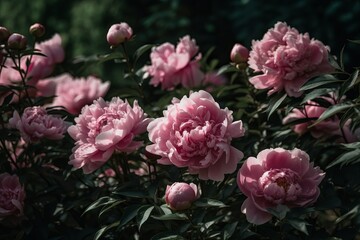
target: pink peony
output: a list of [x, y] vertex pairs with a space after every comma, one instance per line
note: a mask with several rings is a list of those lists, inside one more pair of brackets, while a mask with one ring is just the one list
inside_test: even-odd
[[183, 182], [176, 182], [169, 186], [169, 185], [166, 187], [165, 200], [167, 204], [171, 209], [176, 210], [183, 210], [188, 209], [191, 205], [193, 201], [197, 200], [200, 196], [200, 194], [196, 185], [192, 183], [188, 184]]
[[107, 35], [107, 42], [112, 46], [117, 46], [122, 43], [123, 43], [131, 38], [133, 34], [133, 30], [132, 29], [127, 23], [123, 22], [118, 24], [113, 24], [109, 29]]
[[0, 220], [3, 220], [8, 217], [14, 218], [13, 217], [17, 218], [23, 216], [23, 209], [25, 196], [25, 192], [19, 181], [19, 178], [15, 175], [11, 175], [7, 173], [2, 173], [0, 176]]
[[119, 97], [114, 97], [109, 103], [100, 98], [94, 101], [92, 105], [86, 105], [82, 110], [81, 114], [75, 119], [76, 125], [69, 127], [68, 132], [73, 139], [76, 140], [76, 145], [73, 149], [73, 153], [70, 157], [69, 164], [73, 165], [76, 169], [82, 168], [85, 174], [90, 173], [101, 167], [111, 156], [114, 151], [131, 152], [139, 148], [143, 142], [133, 140], [136, 136], [146, 131], [146, 128], [151, 119], [147, 118], [143, 111], [135, 100], [132, 108], [127, 101], [122, 101]]
[[262, 224], [271, 220], [272, 216], [268, 210], [273, 209], [281, 205], [289, 207], [302, 207], [310, 205], [316, 201], [320, 193], [318, 186], [324, 177], [325, 173], [320, 169], [309, 162], [309, 155], [300, 149], [286, 150], [279, 147], [274, 149], [266, 149], [260, 152], [257, 157], [249, 157], [243, 164], [238, 173], [237, 182], [240, 189], [247, 197], [241, 207], [241, 211], [245, 214], [248, 221], [255, 224]]
[[244, 63], [242, 62], [247, 62], [249, 57], [249, 50], [245, 47], [242, 45], [238, 43], [236, 43], [233, 47], [231, 51], [230, 56], [231, 61], [237, 64]]
[[232, 173], [236, 170], [237, 164], [243, 156], [242, 152], [231, 146], [231, 139], [243, 136], [245, 131], [241, 121], [237, 121], [233, 122], [232, 112], [226, 108], [222, 110], [208, 92], [202, 91], [191, 93], [189, 97], [184, 96], [181, 100], [174, 98], [171, 104], [164, 113], [164, 117], [159, 118], [150, 123], [148, 127], [150, 141], [155, 144], [147, 146], [146, 150], [151, 153], [162, 157], [157, 161], [162, 164], [172, 164], [178, 167], [188, 167], [190, 174], [199, 174], [200, 179], [220, 181], [224, 179], [224, 174]]
[[[200, 55], [195, 57], [198, 51], [198, 47], [194, 39], [191, 39], [190, 36], [184, 36], [180, 41], [176, 47], [169, 43], [165, 43], [157, 47], [154, 47], [150, 55], [152, 65], [144, 67], [145, 73], [144, 77], [151, 76], [150, 84], [155, 86], [155, 87], [161, 84], [162, 89], [170, 90], [180, 84], [186, 88], [192, 88], [201, 85], [204, 75], [199, 67], [198, 60], [200, 59]], [[194, 56], [196, 60], [193, 60]]]
[[328, 60], [328, 54], [329, 48], [325, 46], [322, 42], [310, 38], [308, 33], [301, 34], [294, 28], [289, 27], [286, 23], [279, 22], [264, 35], [262, 40], [252, 42], [252, 49], [250, 53], [249, 66], [256, 72], [261, 73], [250, 78], [250, 82], [258, 89], [270, 89], [269, 94], [282, 91], [284, 89], [289, 96], [298, 97], [303, 93], [298, 89], [311, 78], [322, 74], [331, 72], [333, 69]]
[[46, 96], [50, 96], [55, 95], [54, 102], [53, 100], [52, 106], [63, 106], [69, 113], [74, 114], [79, 114], [83, 106], [90, 104], [95, 100], [99, 98], [104, 96], [107, 92], [110, 86], [110, 82], [101, 83], [102, 81], [96, 77], [90, 76], [86, 78], [74, 78], [68, 74], [63, 74], [58, 76], [42, 80], [37, 83], [37, 87], [40, 95]]
[[[311, 135], [315, 138], [325, 138], [332, 137], [336, 136], [340, 142], [353, 142], [357, 141], [357, 137], [351, 132], [350, 127], [351, 120], [349, 120], [344, 124], [343, 129], [343, 134], [340, 128], [340, 119], [336, 116], [327, 119], [309, 128], [315, 121], [318, 118], [328, 109], [322, 107], [317, 103], [312, 101], [308, 101], [303, 109], [299, 109], [295, 108], [282, 120], [284, 124], [300, 119], [310, 118], [315, 120], [310, 120], [306, 122], [297, 124], [293, 126], [293, 130], [300, 135], [304, 134], [304, 133], [309, 131]], [[333, 99], [326, 97], [322, 98], [332, 104], [335, 104]], [[345, 141], [343, 137], [347, 138]]]
[[44, 107], [36, 106], [34, 107], [29, 107], [25, 109], [21, 117], [17, 111], [14, 111], [13, 116], [9, 121], [10, 127], [18, 129], [24, 141], [29, 142], [34, 142], [44, 138], [55, 140], [63, 138], [67, 128], [67, 126], [64, 121], [64, 120], [59, 117], [48, 115]]

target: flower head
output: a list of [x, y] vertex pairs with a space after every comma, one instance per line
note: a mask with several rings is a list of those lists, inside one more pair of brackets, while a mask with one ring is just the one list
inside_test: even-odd
[[21, 50], [25, 49], [27, 44], [27, 40], [25, 36], [22, 35], [17, 33], [13, 33], [8, 37], [7, 44], [10, 49]]
[[176, 182], [171, 185], [166, 186], [165, 201], [170, 208], [174, 210], [182, 210], [186, 209], [190, 207], [193, 201], [197, 200], [200, 196], [200, 194], [196, 185], [192, 183], [188, 184], [183, 182]]
[[262, 224], [270, 220], [272, 216], [268, 209], [273, 209], [281, 205], [289, 207], [300, 207], [310, 205], [316, 201], [320, 193], [318, 186], [324, 177], [325, 173], [320, 169], [309, 162], [309, 156], [303, 151], [299, 149], [287, 150], [279, 148], [273, 149], [266, 149], [262, 151], [256, 157], [249, 157], [243, 164], [238, 173], [237, 182], [240, 189], [248, 198], [242, 203], [241, 211], [245, 214], [248, 221], [255, 224]]
[[294, 28], [289, 27], [286, 23], [279, 22], [264, 35], [263, 40], [257, 41], [253, 41], [249, 61], [249, 67], [260, 74], [250, 78], [250, 82], [256, 89], [269, 89], [269, 94], [284, 90], [290, 96], [299, 97], [302, 93], [300, 90], [303, 84], [311, 78], [322, 74], [331, 72], [333, 69], [328, 60], [328, 54], [329, 48], [325, 46], [322, 42], [310, 38], [307, 33], [301, 34]]
[[107, 39], [108, 43], [112, 46], [117, 46], [123, 43], [131, 38], [133, 34], [133, 30], [132, 29], [127, 23], [123, 22], [118, 24], [113, 24], [109, 29], [107, 35]]
[[225, 174], [235, 172], [238, 161], [243, 157], [243, 153], [237, 149], [231, 146], [231, 139], [243, 136], [245, 131], [241, 121], [237, 121], [233, 122], [232, 112], [226, 108], [222, 110], [208, 92], [202, 91], [191, 93], [189, 97], [184, 96], [181, 100], [174, 98], [173, 103], [164, 112], [164, 116], [153, 121], [148, 125], [149, 139], [153, 144], [146, 147], [147, 152], [161, 156], [158, 162], [162, 164], [172, 164], [178, 167], [187, 167], [190, 173], [195, 174], [199, 174], [200, 179], [209, 179], [217, 181], [221, 181]]
[[96, 77], [90, 76], [86, 78], [74, 78], [70, 75], [65, 73], [61, 75], [54, 77], [38, 81], [36, 86], [38, 90], [38, 94], [44, 96], [56, 96], [53, 101], [52, 106], [63, 106], [69, 113], [74, 114], [79, 114], [84, 106], [91, 103], [100, 97], [104, 97], [108, 90], [110, 86], [110, 82], [101, 83], [103, 82]]
[[249, 55], [249, 50], [245, 47], [242, 45], [238, 43], [236, 43], [233, 47], [231, 51], [230, 56], [231, 61], [237, 64], [243, 63], [248, 61]]
[[36, 24], [31, 25], [29, 29], [30, 35], [31, 33], [34, 37], [38, 38], [42, 37], [45, 33], [45, 28], [42, 24], [38, 23], [34, 23]]
[[0, 176], [0, 221], [8, 217], [13, 217], [17, 218], [23, 216], [23, 210], [25, 195], [24, 189], [20, 183], [19, 178], [15, 175], [11, 175], [7, 173], [2, 173]]
[[76, 140], [76, 145], [73, 149], [73, 153], [70, 157], [69, 164], [73, 165], [76, 169], [82, 168], [85, 173], [90, 173], [101, 167], [110, 158], [114, 151], [127, 152], [131, 152], [136, 150], [142, 145], [142, 141], [135, 141], [134, 138], [138, 135], [146, 131], [146, 128], [151, 119], [148, 118], [135, 100], [132, 108], [126, 100], [125, 102], [118, 97], [114, 97], [109, 103], [100, 98], [94, 101], [93, 104], [84, 106], [81, 113], [75, 120], [76, 124], [68, 128], [68, 132], [73, 139]]
[[154, 47], [150, 55], [151, 61], [151, 65], [144, 68], [146, 73], [144, 77], [151, 76], [150, 84], [156, 86], [161, 85], [162, 89], [171, 90], [179, 84], [186, 88], [192, 88], [201, 85], [204, 75], [200, 69], [198, 62], [200, 55], [193, 60], [198, 51], [198, 47], [194, 39], [191, 39], [190, 36], [186, 36], [181, 39], [176, 47], [169, 43], [165, 43], [157, 47]]
[[43, 138], [49, 139], [56, 140], [63, 138], [67, 128], [67, 124], [59, 117], [49, 115], [44, 107], [36, 106], [33, 107], [29, 107], [25, 109], [21, 117], [17, 111], [14, 111], [13, 116], [9, 121], [10, 126], [19, 130], [22, 137], [24, 141], [29, 142], [34, 142], [38, 141]]

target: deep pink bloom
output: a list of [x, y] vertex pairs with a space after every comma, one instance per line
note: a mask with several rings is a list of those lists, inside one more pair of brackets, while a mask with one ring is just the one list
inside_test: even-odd
[[252, 42], [252, 49], [250, 53], [249, 63], [249, 67], [259, 74], [250, 78], [250, 82], [258, 89], [269, 89], [268, 95], [283, 90], [290, 96], [298, 97], [303, 93], [298, 89], [311, 78], [322, 74], [331, 72], [333, 69], [328, 60], [328, 54], [329, 48], [325, 46], [322, 42], [310, 38], [308, 33], [301, 34], [294, 28], [289, 27], [286, 23], [279, 22], [264, 35], [262, 40]]
[[73, 165], [76, 169], [82, 168], [85, 174], [90, 173], [101, 167], [112, 155], [114, 151], [127, 152], [131, 152], [136, 150], [142, 145], [142, 141], [135, 141], [134, 138], [138, 135], [146, 131], [146, 128], [151, 119], [148, 118], [135, 100], [132, 108], [126, 100], [125, 102], [118, 97], [114, 97], [109, 103], [100, 98], [94, 101], [92, 105], [86, 105], [82, 110], [81, 114], [75, 119], [76, 125], [69, 127], [68, 132], [73, 139], [76, 140], [76, 145], [73, 149], [73, 153], [70, 157], [69, 164]]
[[158, 118], [151, 122], [148, 127], [149, 139], [153, 144], [146, 147], [146, 151], [162, 157], [157, 161], [162, 164], [172, 164], [178, 167], [188, 167], [190, 174], [199, 174], [200, 179], [209, 179], [217, 181], [223, 180], [225, 174], [235, 172], [237, 164], [243, 157], [243, 153], [237, 149], [231, 146], [231, 139], [243, 136], [245, 131], [240, 120], [233, 122], [232, 112], [226, 108], [222, 110], [208, 92], [202, 91], [191, 93], [189, 97], [184, 96], [181, 100], [174, 98], [171, 104], [164, 113], [164, 117]]
[[44, 107], [36, 106], [34, 107], [29, 107], [25, 109], [21, 117], [17, 111], [14, 111], [13, 116], [9, 121], [9, 125], [13, 128], [17, 128], [20, 132], [21, 136], [25, 142], [34, 142], [39, 140], [43, 138], [49, 139], [56, 140], [63, 138], [67, 128], [67, 124], [60, 117], [49, 115]]
[[145, 72], [144, 78], [150, 76], [151, 78], [150, 84], [156, 87], [160, 84], [162, 89], [171, 90], [179, 84], [186, 88], [192, 88], [201, 85], [204, 75], [200, 69], [198, 61], [201, 57], [201, 55], [195, 56], [198, 52], [198, 47], [194, 39], [191, 39], [190, 36], [183, 36], [176, 47], [169, 43], [165, 43], [157, 47], [154, 47], [150, 55], [151, 61], [151, 65], [144, 68]]
[[249, 157], [243, 164], [238, 173], [237, 182], [240, 189], [247, 198], [243, 203], [240, 210], [245, 214], [248, 221], [255, 224], [262, 224], [270, 220], [272, 216], [268, 210], [273, 209], [280, 205], [284, 205], [290, 208], [295, 207], [302, 207], [310, 205], [316, 201], [320, 193], [318, 186], [324, 177], [325, 173], [319, 168], [310, 163], [308, 154], [299, 149], [287, 150], [280, 148], [266, 149], [262, 151], [256, 157]]
[[8, 217], [13, 217], [17, 218], [23, 216], [23, 209], [24, 205], [25, 193], [23, 186], [20, 184], [19, 179], [16, 175], [11, 175], [7, 173], [2, 173], [0, 176], [0, 221]]
[[80, 113], [83, 106], [90, 104], [95, 100], [100, 97], [104, 97], [108, 90], [110, 86], [110, 82], [101, 83], [103, 82], [96, 77], [90, 76], [86, 78], [74, 78], [68, 74], [63, 74], [58, 76], [38, 81], [37, 86], [39, 95], [46, 96], [50, 96], [55, 95], [54, 102], [50, 105], [55, 106], [63, 106], [70, 113], [76, 115]]
[[248, 61], [249, 55], [249, 50], [245, 47], [242, 45], [238, 43], [236, 43], [233, 47], [231, 51], [230, 56], [231, 61], [237, 64], [243, 63]]
[[107, 42], [112, 46], [117, 46], [122, 43], [123, 43], [131, 38], [133, 34], [133, 30], [132, 29], [127, 23], [123, 22], [118, 24], [113, 24], [109, 29], [107, 35]]
[[[284, 124], [300, 119], [304, 119], [309, 118], [313, 119], [306, 122], [297, 124], [292, 127], [295, 132], [301, 135], [309, 131], [311, 135], [315, 138], [322, 138], [337, 137], [339, 142], [354, 142], [358, 140], [356, 136], [351, 132], [350, 128], [351, 120], [346, 121], [341, 132], [340, 123], [340, 119], [336, 116], [327, 119], [309, 128], [309, 126], [313, 124], [327, 109], [321, 106], [317, 103], [312, 101], [308, 101], [303, 109], [299, 109], [295, 108], [282, 120]], [[323, 97], [323, 99], [332, 104], [334, 104], [334, 100], [327, 97]], [[343, 140], [344, 135], [347, 141]]]
[[196, 185], [192, 183], [188, 184], [183, 182], [176, 182], [171, 185], [167, 185], [166, 190], [165, 197], [165, 201], [170, 208], [174, 210], [184, 210], [189, 208], [193, 202], [199, 198], [200, 194]]

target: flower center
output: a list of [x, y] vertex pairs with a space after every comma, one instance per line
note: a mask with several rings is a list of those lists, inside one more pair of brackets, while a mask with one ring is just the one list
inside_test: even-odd
[[301, 191], [301, 187], [299, 184], [300, 178], [297, 173], [289, 169], [272, 169], [267, 171], [260, 177], [259, 182], [259, 188], [262, 192], [267, 200], [276, 204], [282, 204], [282, 203], [296, 200], [298, 195]]

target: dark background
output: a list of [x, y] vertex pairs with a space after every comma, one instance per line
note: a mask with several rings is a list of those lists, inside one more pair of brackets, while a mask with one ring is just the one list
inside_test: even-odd
[[[160, 1], [148, 0], [61, 0], [47, 0], [25, 1], [1, 0], [0, 9], [0, 24], [6, 27], [13, 32], [19, 32], [27, 35], [28, 29], [32, 23], [39, 22], [46, 26], [47, 31], [43, 39], [49, 38], [56, 32], [61, 33], [66, 51], [66, 58], [69, 63], [74, 56], [85, 56], [110, 52], [105, 38], [108, 29], [112, 24], [125, 21], [133, 28], [136, 38], [130, 47], [134, 49], [146, 43], [154, 43], [159, 44], [169, 41], [175, 44], [179, 38], [187, 34], [195, 38], [203, 54], [214, 45], [216, 47], [211, 57], [219, 59], [221, 65], [229, 62], [229, 52], [236, 41], [250, 48], [252, 39], [261, 39], [264, 33], [278, 21], [284, 21], [301, 32], [308, 32], [310, 36], [319, 40], [330, 47], [333, 55], [339, 56], [341, 49], [345, 46], [344, 60], [349, 69], [359, 65], [360, 46], [349, 42], [348, 39], [360, 39], [360, 1], [332, 0], [280, 1], [276, 0], [268, 1], [242, 0], [209, 0], [205, 1], [185, 0], [164, 0]], [[111, 72], [99, 67], [92, 70], [109, 77]]]

